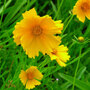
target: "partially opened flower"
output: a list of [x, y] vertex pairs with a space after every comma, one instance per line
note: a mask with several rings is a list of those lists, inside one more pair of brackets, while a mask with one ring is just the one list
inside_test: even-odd
[[38, 56], [39, 51], [43, 53], [43, 54], [48, 53], [50, 53], [52, 49], [50, 48], [54, 48], [57, 47], [60, 43], [60, 38], [58, 38], [54, 35], [56, 34], [60, 34], [62, 29], [63, 29], [63, 23], [62, 25], [61, 21], [53, 21], [51, 17], [47, 15], [42, 17], [38, 16], [34, 8], [30, 10], [25, 12], [23, 15], [23, 20], [22, 20], [16, 24], [15, 29], [13, 32], [14, 36], [14, 41], [15, 41], [17, 45], [21, 44], [23, 48], [26, 52], [26, 55], [27, 53], [29, 57], [33, 57]]
[[26, 85], [26, 89], [33, 89], [36, 85], [40, 85], [42, 83], [38, 80], [41, 80], [43, 77], [42, 73], [38, 70], [36, 66], [31, 66], [30, 68], [25, 71], [23, 70], [21, 70], [21, 72], [19, 76], [20, 79], [24, 86], [25, 85]]
[[90, 0], [78, 0], [75, 6], [74, 5], [73, 13], [74, 15], [78, 15], [76, 16], [78, 17], [80, 21], [84, 22], [85, 21], [85, 17], [87, 17], [90, 21]]
[[56, 58], [57, 63], [61, 66], [66, 66], [66, 64], [64, 64], [68, 61], [66, 60], [69, 60], [70, 57], [67, 52], [68, 50], [68, 48], [63, 45], [59, 46], [58, 47], [53, 49], [53, 53], [52, 51], [50, 55], [51, 59], [51, 60], [55, 60]]

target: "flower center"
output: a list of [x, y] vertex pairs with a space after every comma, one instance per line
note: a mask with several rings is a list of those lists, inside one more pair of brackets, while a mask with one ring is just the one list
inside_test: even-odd
[[28, 74], [27, 72], [27, 78], [30, 80], [32, 80], [34, 77], [33, 73], [29, 72]]
[[54, 49], [53, 52], [50, 52], [55, 55], [57, 54], [57, 50]]
[[81, 9], [84, 11], [87, 11], [89, 8], [88, 2], [87, 4], [86, 2], [81, 5]]
[[42, 34], [42, 30], [44, 30], [39, 26], [35, 26], [32, 30], [33, 35], [37, 36]]

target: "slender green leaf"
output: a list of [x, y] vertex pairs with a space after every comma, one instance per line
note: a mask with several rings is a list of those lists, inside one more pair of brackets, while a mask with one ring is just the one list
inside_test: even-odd
[[[90, 88], [90, 84], [87, 84], [86, 82], [76, 79], [75, 81], [75, 85], [82, 90], [89, 90]], [[60, 77], [61, 77], [66, 80], [72, 84], [74, 79], [74, 78], [68, 75], [62, 74], [64, 73], [59, 73]]]
[[15, 15], [26, 2], [28, 0], [17, 0], [15, 4], [12, 8], [11, 10], [6, 17], [4, 21], [4, 22], [5, 27], [8, 22], [9, 24], [9, 22]]

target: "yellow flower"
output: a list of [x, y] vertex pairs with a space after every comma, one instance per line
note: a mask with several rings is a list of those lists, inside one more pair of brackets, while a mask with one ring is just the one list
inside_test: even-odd
[[79, 38], [78, 36], [78, 40], [81, 42], [85, 41], [84, 40], [84, 37], [80, 36]]
[[13, 32], [14, 36], [14, 41], [15, 41], [17, 45], [21, 44], [23, 48], [26, 52], [26, 53], [29, 57], [33, 57], [38, 56], [39, 51], [43, 53], [43, 54], [48, 53], [50, 53], [52, 49], [50, 48], [54, 48], [57, 47], [60, 43], [60, 38], [56, 39], [58, 38], [54, 35], [56, 34], [60, 34], [62, 29], [63, 29], [63, 23], [62, 25], [61, 21], [53, 21], [51, 17], [47, 15], [42, 17], [41, 17], [38, 15], [37, 14], [34, 8], [30, 10], [25, 12], [23, 15], [23, 20], [22, 20], [16, 24], [15, 29]]
[[55, 60], [56, 58], [57, 63], [61, 66], [66, 66], [65, 62], [67, 62], [67, 59], [68, 61], [70, 57], [67, 52], [68, 50], [68, 48], [63, 45], [59, 46], [57, 48], [53, 49], [53, 53], [52, 51], [50, 55], [51, 59], [51, 60]]
[[41, 80], [43, 77], [42, 73], [38, 70], [36, 66], [31, 66], [30, 68], [25, 71], [23, 70], [21, 70], [21, 72], [19, 76], [20, 79], [24, 86], [25, 85], [26, 85], [26, 89], [33, 89], [36, 85], [40, 85], [41, 83], [41, 82], [37, 80]]
[[80, 21], [84, 22], [85, 20], [85, 15], [90, 21], [90, 0], [78, 0], [75, 6], [74, 5], [73, 13], [74, 15], [78, 15], [76, 16], [78, 17]]

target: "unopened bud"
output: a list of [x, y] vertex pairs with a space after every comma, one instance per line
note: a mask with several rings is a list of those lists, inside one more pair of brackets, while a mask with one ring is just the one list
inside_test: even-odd
[[83, 42], [84, 41], [84, 37], [80, 36], [79, 38], [78, 36], [78, 41]]

